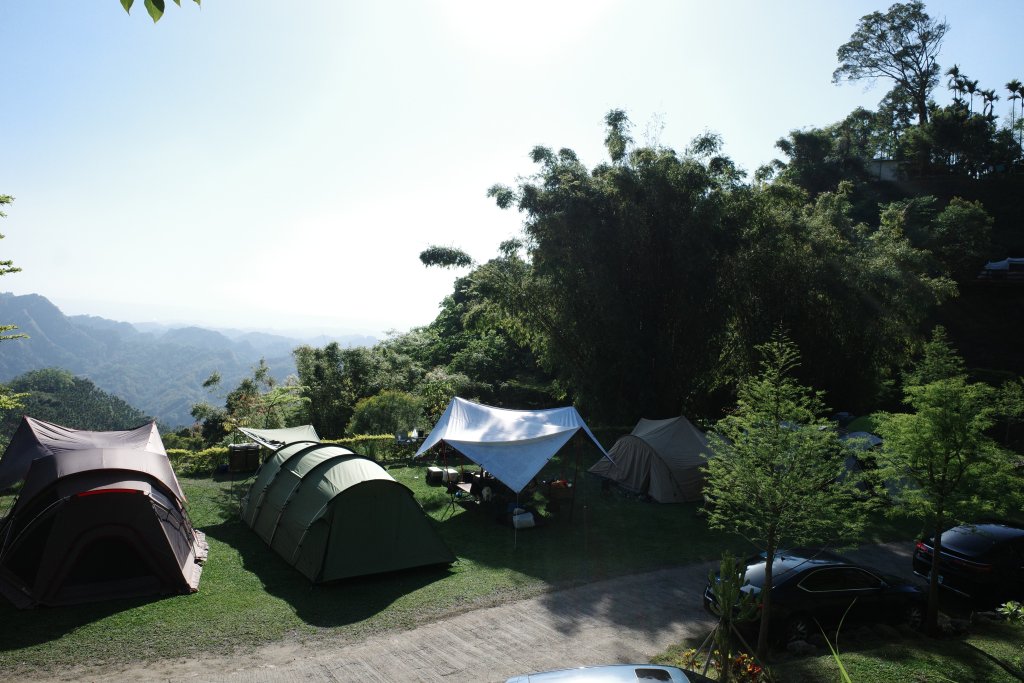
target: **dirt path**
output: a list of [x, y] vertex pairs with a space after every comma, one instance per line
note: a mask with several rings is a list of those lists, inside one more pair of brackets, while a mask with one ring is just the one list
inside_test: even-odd
[[[164, 661], [123, 668], [66, 670], [52, 680], [97, 681], [158, 681], [289, 682], [306, 681], [391, 683], [401, 681], [444, 682], [503, 681], [512, 675], [555, 668], [622, 662], [644, 662], [685, 638], [706, 634], [712, 623], [700, 604], [710, 562], [609, 580], [486, 609], [480, 609], [409, 630], [378, 635], [358, 643], [333, 643], [328, 638], [312, 644], [292, 643], [269, 645], [245, 656]], [[887, 573], [909, 576], [911, 544], [900, 542], [862, 547], [848, 555]]]

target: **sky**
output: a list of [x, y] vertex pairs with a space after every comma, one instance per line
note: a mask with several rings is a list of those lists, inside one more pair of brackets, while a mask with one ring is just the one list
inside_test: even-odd
[[[15, 197], [0, 224], [0, 257], [24, 269], [0, 280], [0, 291], [43, 294], [68, 314], [86, 314], [133, 322], [159, 322], [286, 332], [376, 335], [430, 323], [460, 271], [424, 268], [417, 255], [431, 243], [461, 247], [480, 263], [496, 255], [499, 243], [519, 233], [522, 216], [496, 208], [486, 189], [536, 172], [527, 155], [535, 145], [573, 149], [589, 167], [605, 160], [603, 116], [614, 107], [627, 110], [637, 143], [656, 143], [682, 151], [692, 138], [710, 129], [724, 137], [725, 152], [750, 173], [779, 155], [773, 143], [793, 129], [829, 125], [859, 106], [874, 108], [889, 85], [832, 84], [836, 50], [852, 34], [861, 15], [887, 8], [888, 2], [624, 0], [520, 0], [500, 3], [483, 0], [361, 1], [205, 0], [200, 8], [186, 0], [153, 25], [140, 0], [129, 16], [117, 0], [0, 2], [0, 193]], [[944, 70], [953, 64], [988, 89], [1024, 76], [1018, 41], [1024, 6], [1019, 0], [927, 1], [927, 11], [951, 24], [939, 61]], [[1004, 96], [995, 109], [1005, 118], [1010, 107]], [[942, 86], [934, 99], [949, 101]]]

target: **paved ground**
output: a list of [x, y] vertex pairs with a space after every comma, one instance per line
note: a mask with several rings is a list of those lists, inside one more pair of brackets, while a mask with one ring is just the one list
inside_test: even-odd
[[[618, 578], [468, 613], [406, 631], [379, 635], [358, 643], [319, 641], [315, 644], [287, 643], [264, 647], [249, 656], [165, 662], [120, 669], [65, 671], [62, 680], [119, 681], [161, 681], [286, 682], [309, 681], [344, 682], [458, 682], [503, 681], [512, 675], [548, 669], [604, 663], [645, 662], [686, 637], [706, 635], [712, 624], [699, 601], [711, 563]], [[909, 576], [912, 544], [901, 542], [865, 547], [847, 554], [886, 573]]]

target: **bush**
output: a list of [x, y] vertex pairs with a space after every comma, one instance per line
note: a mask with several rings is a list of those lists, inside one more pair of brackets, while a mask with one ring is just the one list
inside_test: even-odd
[[374, 396], [360, 400], [355, 407], [348, 431], [355, 434], [393, 434], [400, 431], [404, 433], [418, 426], [422, 413], [422, 401], [409, 393], [391, 390], [385, 390]]
[[415, 452], [415, 447], [410, 445], [401, 445], [397, 443], [394, 436], [390, 434], [383, 435], [358, 435], [348, 438], [329, 440], [324, 440], [324, 443], [331, 443], [348, 449], [357, 454], [371, 459], [377, 462], [396, 462], [410, 459]]
[[191, 476], [199, 474], [212, 474], [219, 466], [228, 462], [228, 448], [220, 446], [216, 446], [199, 451], [190, 451], [182, 449], [168, 449], [167, 454], [173, 468], [178, 475], [185, 476]]

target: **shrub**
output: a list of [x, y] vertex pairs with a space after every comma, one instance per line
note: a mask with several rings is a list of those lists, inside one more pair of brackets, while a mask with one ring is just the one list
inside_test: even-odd
[[212, 474], [219, 465], [228, 463], [228, 448], [220, 446], [216, 446], [199, 451], [190, 451], [182, 449], [168, 449], [167, 453], [173, 468], [178, 475], [189, 476], [200, 474]]
[[410, 459], [415, 452], [415, 446], [398, 444], [392, 434], [383, 434], [381, 435], [357, 435], [352, 437], [332, 440], [324, 440], [324, 443], [332, 443], [348, 449], [357, 454], [371, 459], [377, 462], [396, 462]]
[[348, 431], [355, 434], [393, 434], [398, 431], [405, 432], [416, 427], [421, 419], [423, 401], [409, 393], [392, 390], [386, 390], [374, 396], [360, 400], [356, 405]]

